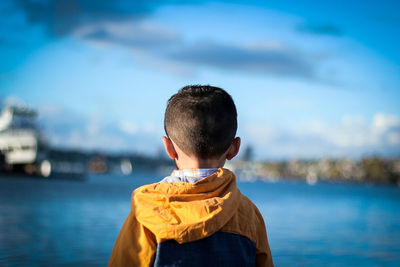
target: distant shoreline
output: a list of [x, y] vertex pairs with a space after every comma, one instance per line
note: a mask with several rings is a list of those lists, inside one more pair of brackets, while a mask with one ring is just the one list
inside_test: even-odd
[[[258, 161], [249, 159], [245, 160], [241, 159], [226, 162], [225, 167], [235, 172], [238, 178], [242, 181], [251, 181], [258, 180], [272, 182], [279, 180], [283, 181], [300, 180], [304, 181], [311, 185], [322, 181], [324, 182], [364, 184], [381, 184], [395, 186], [400, 186], [400, 158], [388, 159], [375, 156], [373, 157], [365, 157], [358, 160], [325, 158], [309, 160]], [[156, 156], [148, 156], [136, 153], [111, 153], [95, 151], [91, 152], [86, 151], [52, 148], [48, 150], [49, 160], [58, 164], [62, 163], [79, 164], [86, 174], [105, 174], [130, 175], [124, 172], [124, 164], [129, 163], [132, 169], [145, 170], [168, 174], [175, 168], [174, 163], [168, 158], [162, 155]], [[23, 170], [17, 169], [19, 173], [23, 173]]]

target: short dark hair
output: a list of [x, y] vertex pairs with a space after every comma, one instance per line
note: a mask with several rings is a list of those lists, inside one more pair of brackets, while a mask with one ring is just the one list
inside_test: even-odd
[[213, 158], [220, 156], [227, 150], [235, 138], [237, 127], [237, 111], [232, 97], [224, 90], [220, 88], [207, 85], [190, 85], [182, 88], [168, 100], [164, 121], [164, 128], [167, 136], [173, 140], [183, 152], [191, 156], [195, 156], [202, 159]]

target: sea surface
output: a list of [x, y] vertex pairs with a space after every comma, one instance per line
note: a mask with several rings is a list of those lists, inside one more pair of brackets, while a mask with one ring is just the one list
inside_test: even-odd
[[[238, 186], [259, 208], [265, 219], [273, 259], [276, 266], [400, 266], [400, 189], [396, 187], [344, 184], [330, 184], [318, 183], [313, 186], [300, 182], [282, 182], [270, 183], [258, 181], [256, 182], [239, 182]], [[141, 185], [158, 181], [163, 175], [147, 172], [134, 172], [132, 176], [127, 177], [106, 175], [89, 176], [87, 182], [52, 179], [37, 179], [25, 177], [0, 177], [0, 266], [105, 266], [110, 256], [115, 240], [124, 221], [130, 210], [130, 198], [132, 190]]]

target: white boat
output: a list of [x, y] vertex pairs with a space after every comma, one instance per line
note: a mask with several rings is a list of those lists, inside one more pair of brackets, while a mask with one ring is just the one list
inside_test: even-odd
[[22, 106], [9, 105], [9, 106], [4, 107], [0, 115], [0, 154], [5, 168], [12, 169], [24, 169], [24, 171], [42, 175], [46, 177], [50, 175], [51, 171], [51, 166], [49, 166], [49, 161], [45, 159], [40, 150], [44, 143], [36, 122], [37, 113], [28, 107]]

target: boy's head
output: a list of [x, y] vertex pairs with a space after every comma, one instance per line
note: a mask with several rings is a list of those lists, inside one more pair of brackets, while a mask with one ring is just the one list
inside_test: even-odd
[[237, 127], [237, 113], [235, 105], [231, 97], [227, 92], [220, 88], [207, 85], [191, 85], [182, 88], [168, 100], [167, 108], [165, 113], [164, 126], [167, 136], [187, 155], [202, 159], [218, 158], [226, 152], [231, 145], [235, 138]]

